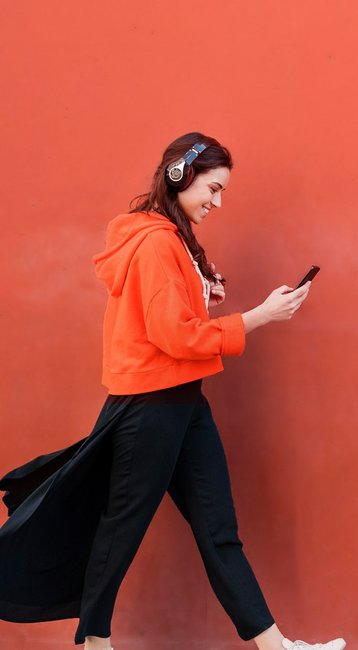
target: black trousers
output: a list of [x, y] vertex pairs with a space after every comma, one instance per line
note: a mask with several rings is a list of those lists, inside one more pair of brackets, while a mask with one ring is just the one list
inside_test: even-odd
[[207, 399], [201, 392], [202, 379], [169, 388], [130, 396], [108, 395], [100, 414], [98, 422], [108, 419], [113, 420], [113, 432], [110, 437], [113, 456], [107, 505], [102, 514], [93, 542], [84, 581], [79, 624], [75, 634], [75, 644], [84, 643], [86, 635], [109, 637], [111, 633], [111, 620], [118, 589], [149, 525], [164, 495], [167, 491], [191, 527], [211, 585], [218, 599], [231, 619], [242, 639], [249, 640], [268, 628], [275, 622], [269, 610], [254, 574], [242, 550], [243, 542], [238, 538], [237, 522], [224, 450]]

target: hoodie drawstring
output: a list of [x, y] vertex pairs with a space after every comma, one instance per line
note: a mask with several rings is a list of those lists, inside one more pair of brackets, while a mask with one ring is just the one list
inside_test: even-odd
[[203, 287], [203, 296], [205, 303], [207, 311], [208, 311], [209, 302], [210, 294], [210, 281], [204, 277], [200, 270], [198, 262], [194, 259], [186, 243], [182, 237], [180, 237], [187, 251], [195, 269], [199, 276], [201, 280]]

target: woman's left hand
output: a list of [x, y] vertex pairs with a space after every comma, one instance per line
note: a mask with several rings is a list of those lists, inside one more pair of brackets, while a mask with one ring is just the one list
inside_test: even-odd
[[[220, 282], [216, 283], [214, 281], [210, 281], [210, 290], [209, 307], [212, 307], [222, 303], [225, 299], [225, 293], [224, 286]], [[219, 273], [215, 273], [215, 263], [210, 263], [212, 271], [219, 280], [223, 277]]]

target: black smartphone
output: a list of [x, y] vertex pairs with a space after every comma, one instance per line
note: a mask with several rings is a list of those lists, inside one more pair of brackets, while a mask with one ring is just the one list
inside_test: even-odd
[[320, 270], [320, 267], [318, 266], [313, 265], [308, 272], [302, 279], [298, 285], [296, 286], [294, 290], [298, 289], [299, 288], [304, 285], [307, 281], [312, 281], [313, 279]]

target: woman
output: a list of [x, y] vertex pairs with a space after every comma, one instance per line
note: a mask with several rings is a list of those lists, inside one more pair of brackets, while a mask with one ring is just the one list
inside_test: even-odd
[[191, 132], [170, 143], [154, 176], [150, 192], [137, 198], [137, 205], [127, 214], [121, 214], [109, 223], [105, 251], [94, 256], [97, 276], [107, 285], [108, 301], [104, 321], [102, 382], [109, 392], [91, 435], [66, 449], [36, 459], [4, 476], [0, 485], [11, 516], [0, 532], [0, 551], [3, 556], [0, 616], [11, 621], [47, 620], [80, 616], [74, 644], [85, 643], [85, 650], [109, 650], [111, 618], [119, 586], [166, 491], [191, 526], [213, 590], [244, 641], [253, 639], [260, 650], [293, 650], [300, 647], [342, 650], [346, 645], [343, 639], [312, 645], [287, 639], [279, 630], [241, 547], [224, 450], [207, 400], [201, 391], [202, 378], [223, 371], [221, 356], [243, 354], [246, 334], [270, 321], [289, 320], [309, 294], [310, 282], [295, 291], [285, 285], [274, 290], [262, 304], [247, 312], [211, 318], [207, 310], [225, 299], [225, 280], [208, 261], [192, 230], [192, 224], [200, 225], [212, 208], [220, 208], [222, 196], [228, 185], [232, 163], [229, 151], [213, 138]]

